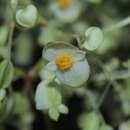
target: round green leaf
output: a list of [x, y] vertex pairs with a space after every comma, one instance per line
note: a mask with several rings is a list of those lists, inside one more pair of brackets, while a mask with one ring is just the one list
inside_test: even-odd
[[87, 60], [82, 60], [84, 61], [79, 61], [74, 64], [70, 69], [64, 71], [58, 70], [56, 71], [56, 75], [58, 79], [61, 83], [71, 87], [79, 87], [87, 81], [89, 76], [89, 70], [90, 72], [89, 66]]
[[55, 29], [51, 27], [43, 27], [42, 29], [41, 27], [41, 31], [40, 34], [38, 38], [38, 42], [41, 43], [39, 44], [43, 46], [48, 44], [49, 42], [56, 41], [60, 39], [60, 36], [58, 35], [60, 35], [58, 31]]
[[103, 33], [101, 29], [97, 27], [91, 27], [88, 29], [87, 30], [85, 33], [85, 37], [86, 37], [85, 41], [83, 45], [83, 47], [91, 51], [97, 49], [99, 46], [100, 48], [100, 46], [103, 42]]
[[98, 117], [97, 113], [93, 112], [89, 113], [88, 114], [86, 113], [82, 115], [81, 116], [79, 119], [79, 125], [81, 129], [86, 130], [99, 130], [100, 120], [99, 115]]
[[0, 46], [4, 45], [6, 42], [8, 35], [8, 26], [4, 26], [6, 25], [0, 27]]
[[24, 27], [29, 28], [33, 27], [35, 25], [37, 18], [37, 10], [35, 6], [33, 5], [28, 5], [27, 7], [23, 9], [19, 9], [16, 13], [16, 20], [18, 24]]
[[0, 88], [6, 88], [10, 86], [8, 85], [10, 85], [13, 78], [14, 73], [14, 69], [12, 63], [10, 61], [4, 60], [0, 65]]
[[0, 101], [2, 101], [6, 94], [6, 90], [4, 89], [0, 89]]
[[101, 125], [101, 126], [99, 130], [113, 130], [113, 128], [111, 126], [105, 124]]
[[22, 94], [19, 92], [15, 92], [13, 93], [13, 97], [14, 103], [13, 112], [17, 114], [24, 114], [30, 111], [30, 104], [28, 98], [28, 97], [23, 94]]
[[50, 107], [57, 108], [58, 108], [58, 107], [61, 103], [61, 98], [62, 100], [60, 92], [56, 89], [58, 88], [50, 87], [48, 87], [48, 92], [47, 90], [48, 95], [48, 99], [50, 104]]
[[63, 104], [61, 104], [58, 108], [59, 112], [64, 114], [68, 114], [68, 110], [69, 111], [67, 107], [68, 106], [66, 106]]
[[58, 110], [54, 108], [50, 108], [49, 111], [49, 116], [52, 120], [57, 121], [60, 115], [58, 111], [56, 111]]
[[27, 32], [23, 32], [19, 34], [15, 40], [15, 46], [14, 57], [13, 57], [16, 63], [22, 66], [27, 66], [25, 65], [30, 64], [33, 58], [33, 56], [34, 48], [32, 39], [31, 35]]
[[59, 55], [64, 53], [68, 53], [72, 55], [75, 59], [80, 60], [85, 57], [85, 53], [84, 51], [80, 51], [79, 49], [72, 45], [61, 41], [62, 42], [58, 41], [60, 42], [56, 42], [48, 44], [43, 51], [43, 58], [47, 60], [48, 61], [56, 60], [54, 59]]

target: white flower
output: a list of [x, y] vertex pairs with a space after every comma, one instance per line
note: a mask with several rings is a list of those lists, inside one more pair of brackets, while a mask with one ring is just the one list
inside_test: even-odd
[[43, 55], [44, 59], [48, 61], [49, 62], [46, 66], [45, 68], [50, 71], [52, 71], [56, 73], [56, 77], [61, 83], [66, 85], [68, 86], [75, 87], [79, 87], [86, 82], [89, 76], [89, 66], [87, 61], [85, 57], [85, 52], [80, 50], [72, 45], [62, 42], [57, 42], [53, 44], [52, 43], [48, 44], [43, 51]]
[[51, 4], [51, 8], [54, 14], [60, 21], [69, 23], [75, 21], [79, 16], [81, 12], [81, 2], [80, 4], [79, 0], [57, 0], [59, 1]]

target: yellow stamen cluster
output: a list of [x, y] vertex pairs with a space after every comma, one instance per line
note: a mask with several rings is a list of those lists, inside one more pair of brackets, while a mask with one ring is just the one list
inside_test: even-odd
[[67, 53], [63, 53], [65, 54], [62, 54], [56, 57], [56, 58], [55, 62], [59, 69], [62, 70], [68, 69], [73, 65], [74, 61], [73, 57], [69, 54]]
[[71, 3], [70, 0], [58, 0], [58, 4], [60, 8], [64, 8], [68, 7]]

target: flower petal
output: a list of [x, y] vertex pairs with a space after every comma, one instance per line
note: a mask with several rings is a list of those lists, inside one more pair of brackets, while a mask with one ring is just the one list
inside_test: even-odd
[[58, 107], [61, 103], [61, 95], [57, 88], [52, 86], [50, 86], [49, 81], [44, 80], [44, 81], [41, 82], [37, 87], [35, 97], [36, 107], [38, 110], [49, 109], [50, 107], [53, 108], [58, 108]]
[[64, 53], [68, 53], [72, 55], [73, 56], [75, 57], [73, 58], [81, 59], [85, 56], [85, 52], [84, 51], [80, 51], [79, 49], [72, 45], [61, 41], [62, 42], [58, 41], [60, 42], [56, 41], [58, 42], [51, 43], [47, 45], [43, 51], [43, 55], [44, 59], [46, 59], [48, 61], [56, 60], [54, 59], [59, 55]]
[[56, 71], [57, 69], [57, 65], [56, 67], [55, 61], [52, 61], [48, 63], [45, 67], [45, 69], [49, 70], [50, 71]]
[[77, 51], [73, 54], [74, 59], [77, 61], [83, 60], [85, 57], [86, 52], [84, 51], [79, 51], [81, 50]]
[[42, 80], [47, 80], [52, 81], [55, 77], [56, 76], [55, 72], [48, 70], [47, 70], [43, 68], [40, 72], [40, 76]]
[[84, 83], [86, 82], [89, 76], [89, 70], [90, 72], [89, 67], [87, 60], [83, 60], [83, 61], [76, 62], [70, 69], [63, 71], [57, 70], [56, 75], [60, 82], [71, 87], [79, 87]]
[[48, 83], [47, 81], [42, 81], [37, 87], [35, 96], [36, 108], [37, 109], [39, 110], [44, 109], [48, 109], [50, 106], [48, 98], [48, 92], [47, 94], [48, 87], [47, 89]]

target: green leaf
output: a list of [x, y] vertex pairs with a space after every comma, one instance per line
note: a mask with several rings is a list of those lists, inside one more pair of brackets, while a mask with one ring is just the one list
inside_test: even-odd
[[16, 22], [20, 25], [27, 28], [30, 28], [34, 26], [36, 22], [37, 18], [37, 10], [35, 6], [33, 5], [28, 5], [27, 7], [23, 9], [19, 9], [16, 13]]
[[14, 55], [14, 57], [13, 57], [16, 63], [22, 66], [26, 66], [30, 64], [31, 64], [33, 58], [34, 48], [33, 44], [33, 40], [31, 36], [28, 32], [23, 32], [19, 34], [15, 40], [15, 49], [13, 53]]
[[85, 37], [86, 37], [85, 41], [83, 45], [83, 47], [91, 51], [92, 51], [96, 49], [101, 46], [101, 45], [103, 42], [103, 33], [101, 29], [97, 27], [91, 27], [88, 29], [87, 30], [85, 33]]
[[79, 87], [83, 84], [88, 80], [90, 70], [89, 67], [87, 60], [82, 60], [84, 61], [79, 61], [74, 64], [70, 69], [64, 71], [58, 70], [57, 69], [56, 75], [58, 79], [61, 83], [71, 87]]
[[127, 121], [120, 124], [122, 125], [119, 126], [119, 130], [130, 130], [130, 120]]
[[6, 90], [4, 89], [0, 89], [0, 101], [2, 101], [6, 94]]
[[61, 103], [61, 95], [59, 91], [54, 87], [53, 86], [49, 86], [49, 81], [45, 81], [45, 80], [43, 81], [38, 85], [35, 96], [36, 106], [36, 108], [40, 110], [45, 109], [47, 109], [51, 107], [54, 108], [58, 108], [58, 107]]
[[50, 105], [48, 99], [48, 91], [47, 93], [48, 87], [47, 89], [48, 85], [48, 81], [42, 81], [37, 87], [35, 96], [36, 108], [36, 109], [40, 110], [44, 109], [48, 109]]
[[61, 103], [61, 98], [62, 100], [60, 92], [56, 89], [58, 88], [50, 87], [48, 87], [48, 98], [50, 105], [50, 107], [57, 108], [58, 108], [58, 107]]
[[18, 3], [18, 0], [11, 0], [10, 3], [12, 8], [15, 9]]
[[53, 108], [50, 108], [49, 111], [49, 116], [52, 120], [57, 121], [58, 121], [60, 115], [57, 109]]
[[103, 1], [101, 0], [88, 0], [88, 2], [95, 4], [99, 4]]
[[1, 58], [6, 59], [8, 56], [8, 52], [7, 48], [3, 47], [0, 47], [0, 58], [3, 57]]
[[14, 73], [14, 69], [12, 63], [10, 61], [4, 60], [0, 65], [0, 88], [6, 88], [10, 86], [8, 85], [10, 85], [13, 78]]
[[8, 35], [8, 26], [4, 26], [6, 25], [0, 27], [0, 46], [3, 46], [6, 42]]
[[39, 44], [43, 46], [48, 44], [49, 42], [56, 41], [60, 39], [61, 39], [60, 34], [55, 28], [49, 27], [43, 27], [42, 29], [41, 27], [41, 31], [40, 34], [38, 38], [38, 42], [41, 43]]
[[21, 94], [21, 93], [16, 92], [14, 93], [13, 94], [14, 102], [14, 106], [13, 111], [18, 114], [24, 114], [28, 112], [30, 112], [30, 106], [28, 98], [26, 96]]
[[101, 125], [101, 126], [99, 130], [112, 130], [114, 129], [110, 126], [106, 124], [105, 124]]
[[86, 114], [88, 113], [84, 113], [83, 116], [82, 114], [79, 120], [79, 125], [81, 129], [86, 130], [99, 130], [100, 120], [99, 115], [98, 117], [97, 113], [93, 112], [89, 112], [91, 113]]
[[58, 109], [60, 113], [67, 114], [68, 114], [69, 110], [68, 110], [67, 106], [63, 105], [65, 104], [60, 104], [62, 105], [59, 105]]
[[79, 49], [72, 45], [64, 42], [62, 41], [57, 42], [59, 41], [55, 42], [52, 42], [50, 43], [44, 48], [43, 53], [43, 58], [48, 61], [52, 61], [56, 59], [55, 58], [59, 55], [64, 53], [68, 53], [72, 55], [75, 59], [79, 59], [80, 60], [85, 57], [85, 53], [84, 51], [80, 51]]

